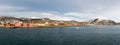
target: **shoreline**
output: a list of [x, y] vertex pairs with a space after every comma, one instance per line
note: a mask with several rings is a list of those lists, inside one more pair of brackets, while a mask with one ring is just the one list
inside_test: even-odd
[[[0, 26], [2, 28], [50, 28], [61, 27], [73, 27], [71, 26], [67, 26], [63, 25], [65, 26], [39, 26], [27, 27], [20, 27], [12, 26], [8, 27], [4, 26]], [[81, 26], [90, 26], [88, 25], [78, 25]], [[77, 27], [76, 25], [75, 27]]]
[[[62, 27], [60, 28], [65, 27], [77, 27], [79, 26], [43, 26], [31, 27], [17, 27], [13, 26], [9, 27], [0, 26], [0, 28], [53, 28]], [[84, 26], [120, 26], [120, 25], [80, 25], [79, 27]]]

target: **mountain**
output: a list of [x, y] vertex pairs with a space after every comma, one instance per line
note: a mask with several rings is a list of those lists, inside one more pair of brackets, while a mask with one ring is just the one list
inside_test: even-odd
[[100, 25], [115, 25], [117, 23], [115, 21], [105, 18], [96, 18], [92, 19], [89, 23], [91, 24]]

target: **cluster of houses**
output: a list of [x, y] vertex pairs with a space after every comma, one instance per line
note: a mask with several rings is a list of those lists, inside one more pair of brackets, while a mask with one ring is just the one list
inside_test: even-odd
[[19, 22], [15, 22], [12, 24], [9, 22], [5, 23], [2, 23], [1, 26], [6, 27], [33, 27], [33, 23], [25, 23]]
[[6, 16], [2, 16], [1, 18], [0, 16], [0, 23], [1, 25], [0, 26], [5, 27], [47, 27], [60, 26], [74, 26], [85, 25], [88, 23], [82, 22], [78, 22], [73, 20], [71, 21], [64, 21], [60, 20], [62, 21], [58, 20], [60, 21], [56, 20], [52, 20], [48, 18], [36, 19], [20, 18], [10, 17]]

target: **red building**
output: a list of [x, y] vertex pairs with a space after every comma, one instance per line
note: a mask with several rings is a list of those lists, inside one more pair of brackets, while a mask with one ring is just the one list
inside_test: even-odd
[[22, 27], [22, 23], [18, 22], [15, 22], [14, 25], [16, 27]]
[[29, 28], [30, 27], [33, 27], [33, 23], [28, 23]]

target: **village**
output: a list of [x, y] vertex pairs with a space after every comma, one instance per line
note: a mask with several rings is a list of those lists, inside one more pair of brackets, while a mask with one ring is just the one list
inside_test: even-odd
[[87, 22], [80, 22], [72, 20], [70, 21], [56, 20], [52, 20], [48, 18], [42, 18], [38, 19], [40, 18], [37, 19], [25, 18], [18, 18], [7, 16], [1, 16], [0, 19], [0, 27], [5, 27], [9, 28], [13, 27], [22, 28], [27, 28], [40, 27], [58, 27], [71, 26], [84, 26], [88, 24]]

